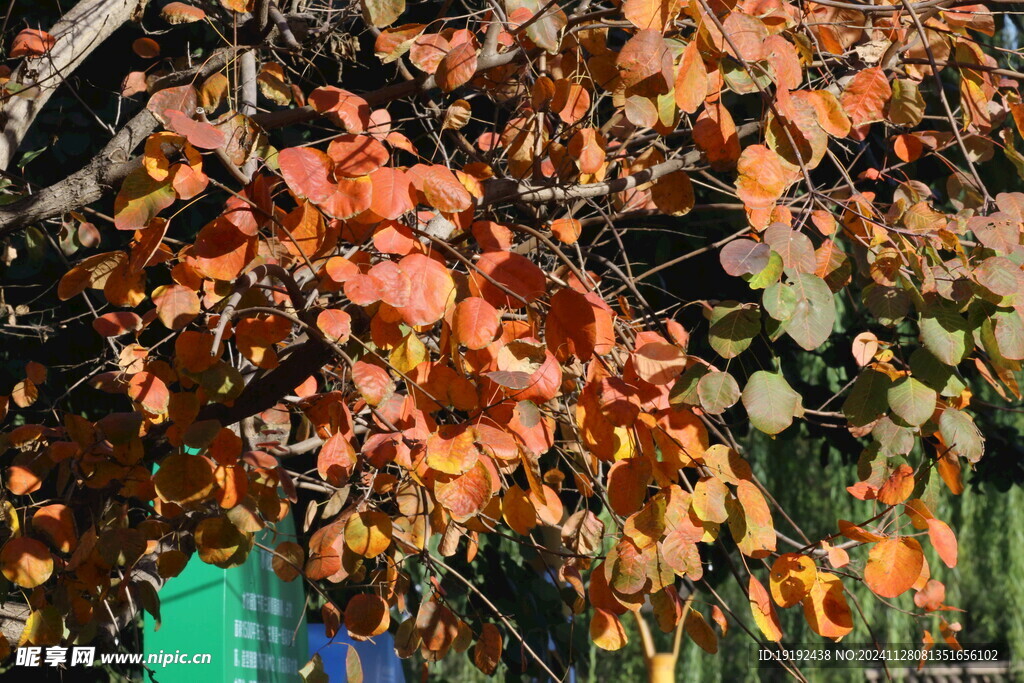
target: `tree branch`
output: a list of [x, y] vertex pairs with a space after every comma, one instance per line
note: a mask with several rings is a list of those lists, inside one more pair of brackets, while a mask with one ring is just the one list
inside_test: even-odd
[[[141, 163], [141, 157], [131, 158], [130, 154], [160, 123], [148, 110], [144, 109], [133, 117], [84, 168], [61, 181], [36, 193], [0, 209], [0, 239], [8, 236], [40, 221], [57, 216], [99, 200], [109, 191], [114, 190], [129, 173]], [[232, 52], [226, 49], [212, 53], [208, 60], [195, 68], [171, 74], [160, 79], [154, 85], [154, 91], [202, 80], [225, 67]]]
[[0, 209], [0, 240], [40, 221], [63, 214], [102, 198], [104, 194], [116, 188], [127, 175], [141, 164], [141, 157], [130, 158], [131, 153], [160, 123], [150, 111], [144, 109], [131, 119], [85, 167], [63, 180], [32, 195]]
[[53, 94], [96, 47], [103, 43], [115, 30], [145, 8], [150, 0], [80, 0], [49, 32], [57, 39], [54, 47], [43, 57], [24, 60], [11, 76], [11, 82], [26, 86], [34, 86], [38, 91], [31, 97], [10, 97], [2, 108], [2, 133], [0, 137], [0, 170], [7, 169], [36, 117]]

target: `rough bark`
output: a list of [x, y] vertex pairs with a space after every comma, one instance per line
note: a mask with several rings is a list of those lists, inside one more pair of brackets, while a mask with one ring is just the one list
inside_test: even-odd
[[37, 92], [31, 97], [11, 97], [0, 111], [0, 128], [0, 171], [8, 168], [35, 118], [52, 95], [97, 46], [103, 43], [116, 29], [139, 14], [150, 0], [82, 0], [72, 8], [48, 31], [57, 40], [52, 50], [44, 56], [24, 60], [11, 76], [11, 81], [26, 86], [35, 86]]
[[[0, 209], [0, 240], [33, 224], [77, 209], [101, 198], [111, 191], [115, 190], [127, 174], [141, 163], [141, 157], [132, 157], [131, 153], [158, 127], [159, 121], [147, 110], [143, 110], [130, 120], [85, 167], [61, 181]], [[155, 91], [196, 81], [200, 82], [226, 65], [232, 53], [226, 49], [212, 53], [208, 60], [195, 68], [170, 74], [158, 80], [151, 88]]]
[[103, 197], [106, 193], [115, 189], [128, 173], [141, 164], [141, 157], [132, 157], [131, 153], [158, 125], [157, 119], [147, 110], [143, 110], [127, 123], [93, 160], [82, 169], [61, 181], [0, 210], [0, 239], [38, 222], [86, 205]]

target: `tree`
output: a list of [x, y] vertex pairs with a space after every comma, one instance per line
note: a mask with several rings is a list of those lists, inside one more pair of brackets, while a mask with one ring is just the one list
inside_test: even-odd
[[[63, 636], [113, 638], [192, 560], [235, 567], [253, 550], [253, 534], [305, 506], [300, 535], [272, 548], [281, 579], [303, 578], [322, 599], [324, 623], [362, 639], [392, 629], [400, 654], [437, 661], [455, 649], [489, 675], [505, 660], [536, 676], [561, 679], [575, 660], [558, 627], [583, 619], [592, 643], [611, 651], [625, 645], [627, 613], [635, 615], [653, 680], [670, 680], [677, 656], [657, 655], [648, 620], [715, 653], [728, 628], [774, 644], [783, 639], [778, 610], [799, 610], [820, 637], [837, 640], [854, 630], [857, 612], [846, 598], [849, 584], [863, 582], [878, 599], [914, 611], [924, 645], [958, 643], [940, 573], [958, 562], [954, 530], [932, 512], [942, 496], [958, 494], [986, 451], [976, 412], [1021, 399], [1017, 376], [1024, 356], [1020, 267], [1024, 193], [1009, 191], [1023, 178], [1021, 79], [990, 40], [1005, 17], [984, 6], [937, 0], [884, 4], [626, 0], [615, 2], [506, 0], [475, 7], [443, 3], [234, 0], [148, 3], [144, 0], [82, 0], [65, 14], [12, 15], [0, 161], [6, 183], [0, 225], [8, 271], [2, 292], [19, 368], [2, 403], [4, 520], [0, 567], [15, 607], [3, 624], [9, 643], [54, 644]], [[832, 531], [814, 535], [778, 505], [747, 449], [790, 430], [848, 445], [848, 493], [860, 502], [856, 519], [830, 519]], [[558, 588], [565, 606], [538, 640], [500, 606], [499, 574], [513, 552], [538, 562], [532, 585]], [[106, 132], [77, 172], [32, 166], [35, 158], [66, 159], [61, 129], [35, 150], [26, 143], [63, 92], [64, 104]], [[89, 53], [104, 49], [128, 62], [119, 94], [88, 85], [102, 75]], [[705, 570], [712, 556], [744, 591], [739, 603], [724, 600]]]

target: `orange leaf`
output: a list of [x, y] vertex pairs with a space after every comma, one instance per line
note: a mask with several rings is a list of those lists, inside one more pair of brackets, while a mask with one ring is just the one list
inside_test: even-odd
[[664, 385], [671, 382], [682, 373], [685, 368], [687, 360], [685, 355], [677, 346], [664, 342], [650, 342], [638, 347], [633, 356], [633, 363], [638, 376], [645, 381], [657, 385]]
[[163, 501], [181, 504], [195, 502], [206, 499], [213, 490], [215, 482], [213, 470], [209, 462], [202, 456], [179, 454], [172, 454], [163, 460], [158, 471], [153, 476], [153, 482], [157, 493]]
[[389, 160], [389, 154], [384, 145], [372, 137], [361, 135], [343, 135], [333, 140], [328, 147], [327, 154], [334, 163], [333, 170], [335, 174], [350, 177], [362, 176], [371, 173], [384, 165]]
[[716, 654], [718, 651], [718, 638], [713, 630], [699, 611], [691, 608], [687, 614], [684, 626], [687, 633], [694, 642], [702, 649], [710, 654]]
[[919, 542], [911, 536], [881, 540], [871, 549], [864, 572], [864, 581], [871, 590], [882, 597], [895, 598], [911, 588], [917, 580], [925, 563], [924, 555]]
[[405, 323], [412, 326], [430, 325], [441, 319], [448, 307], [454, 300], [456, 292], [455, 283], [448, 269], [436, 260], [422, 254], [413, 253], [399, 260], [399, 266], [409, 279], [417, 285], [416, 296], [410, 298], [409, 302], [399, 310]]
[[622, 623], [616, 615], [602, 609], [595, 609], [591, 618], [590, 627], [590, 636], [595, 645], [605, 650], [613, 651], [619, 650], [627, 644], [628, 638]]
[[502, 646], [502, 637], [498, 628], [493, 623], [484, 623], [479, 637], [473, 651], [473, 660], [476, 667], [486, 675], [490, 676], [494, 674], [501, 660]]
[[115, 227], [120, 230], [137, 230], [145, 228], [158, 213], [173, 204], [176, 198], [175, 191], [168, 179], [157, 181], [152, 178], [144, 167], [138, 167], [125, 178], [115, 199], [114, 208]]
[[354, 552], [368, 558], [376, 557], [385, 551], [391, 543], [392, 533], [392, 521], [383, 511], [367, 510], [351, 516], [346, 523], [344, 529], [345, 544]]
[[455, 175], [447, 167], [440, 165], [434, 165], [429, 167], [423, 181], [423, 192], [430, 205], [445, 213], [457, 213], [468, 209], [473, 203], [473, 198]]
[[33, 528], [48, 537], [56, 550], [63, 553], [71, 552], [77, 545], [78, 539], [73, 515], [71, 510], [68, 506], [61, 504], [50, 504], [37, 509], [31, 520]]
[[309, 96], [309, 102], [317, 112], [324, 114], [351, 133], [363, 133], [369, 125], [371, 112], [366, 100], [348, 91], [332, 86], [326, 86], [315, 89]]
[[772, 567], [770, 577], [771, 594], [777, 604], [782, 607], [790, 607], [798, 603], [806, 597], [815, 583], [817, 574], [814, 562], [809, 556], [792, 553], [784, 553], [777, 558]]
[[205, 225], [197, 236], [193, 251], [196, 258], [195, 263], [196, 268], [204, 277], [224, 281], [231, 281], [237, 278], [244, 268], [255, 258], [257, 242], [255, 237], [247, 235], [224, 217]]
[[736, 193], [748, 209], [769, 208], [783, 195], [791, 180], [793, 174], [785, 169], [778, 154], [763, 145], [750, 145], [744, 149], [737, 164], [739, 175], [736, 182]]
[[480, 296], [496, 307], [519, 308], [537, 299], [545, 293], [547, 283], [543, 271], [524, 256], [510, 252], [487, 252], [482, 255], [469, 274], [471, 291]]
[[766, 639], [772, 642], [778, 642], [783, 636], [775, 608], [770, 599], [768, 592], [760, 582], [751, 574], [748, 583], [748, 598], [754, 620]]
[[131, 312], [111, 312], [103, 315], [93, 320], [92, 324], [97, 333], [104, 337], [114, 337], [140, 330], [143, 325], [141, 317], [135, 313]]
[[345, 607], [344, 622], [350, 636], [357, 640], [365, 640], [384, 633], [390, 627], [390, 614], [388, 605], [381, 597], [373, 594], [360, 593], [353, 596]]
[[485, 348], [492, 342], [500, 331], [501, 323], [499, 312], [488, 302], [480, 297], [467, 297], [456, 306], [453, 317], [453, 330], [457, 340], [471, 350], [476, 350]]
[[691, 114], [695, 113], [704, 101], [708, 87], [708, 75], [702, 58], [696, 40], [691, 40], [684, 49], [678, 73], [675, 80], [674, 95], [676, 104], [682, 112]]
[[735, 165], [740, 155], [740, 146], [734, 121], [730, 112], [720, 101], [708, 104], [698, 117], [694, 124], [692, 134], [695, 142], [705, 153], [712, 168], [717, 171], [727, 170]]
[[433, 597], [422, 602], [416, 616], [415, 625], [422, 641], [422, 645], [429, 651], [436, 652], [447, 649], [455, 638], [458, 631], [457, 619], [450, 609], [438, 602]]
[[435, 71], [435, 79], [438, 86], [443, 92], [450, 92], [468, 82], [474, 75], [477, 69], [477, 55], [475, 46], [470, 42], [466, 42], [453, 47], [441, 60], [438, 64]]
[[334, 309], [330, 309], [319, 312], [317, 319], [317, 326], [326, 337], [338, 344], [344, 344], [349, 338], [351, 331], [351, 316], [344, 311]]
[[840, 101], [855, 128], [873, 122], [883, 120], [885, 106], [893, 94], [884, 71], [879, 67], [871, 67], [857, 72], [844, 91]]
[[553, 221], [550, 226], [552, 232], [558, 240], [568, 245], [574, 244], [578, 239], [582, 230], [582, 226], [579, 220], [572, 218], [564, 218]]
[[846, 600], [840, 578], [830, 573], [819, 572], [817, 580], [803, 603], [805, 617], [812, 630], [824, 637], [836, 640], [850, 633], [853, 628], [852, 613]]
[[173, 284], [171, 285], [163, 285], [155, 289], [152, 294], [152, 299], [156, 307], [158, 317], [167, 328], [174, 330], [181, 330], [200, 314], [200, 300], [194, 291], [182, 285]]
[[323, 480], [334, 486], [340, 486], [345, 484], [351, 476], [356, 465], [356, 454], [350, 442], [346, 439], [344, 434], [339, 432], [332, 435], [322, 446], [317, 458], [317, 470]]
[[915, 483], [913, 468], [904, 463], [899, 466], [883, 484], [879, 489], [877, 497], [880, 502], [886, 505], [896, 505], [907, 500], [912, 493]]
[[389, 397], [394, 391], [395, 385], [387, 371], [379, 366], [362, 361], [356, 361], [352, 367], [352, 379], [357, 389], [369, 405], [379, 405]]
[[437, 500], [451, 515], [455, 521], [463, 523], [479, 514], [486, 506], [490, 500], [492, 492], [492, 480], [491, 475], [482, 460], [478, 460], [467, 472], [447, 481], [438, 480], [435, 484], [435, 496]]
[[289, 582], [301, 575], [305, 557], [304, 550], [299, 544], [285, 540], [276, 546], [272, 560], [272, 569], [279, 579], [285, 582]]
[[21, 587], [30, 589], [45, 583], [50, 577], [53, 571], [53, 558], [50, 552], [42, 542], [24, 536], [11, 539], [5, 544], [0, 554], [0, 570], [7, 580]]
[[623, 84], [635, 94], [647, 96], [653, 96], [667, 93], [673, 88], [674, 78], [672, 55], [662, 35], [660, 30], [645, 29], [639, 31], [629, 39], [619, 52], [616, 63]]
[[664, 30], [667, 24], [679, 12], [679, 6], [675, 1], [661, 0], [625, 0], [622, 5], [622, 11], [625, 18], [638, 29], [648, 29], [655, 30], [660, 33]]
[[927, 520], [929, 538], [943, 562], [949, 567], [953, 568], [957, 565], [958, 555], [958, 545], [957, 540], [952, 530], [946, 523], [934, 518]]
[[650, 461], [645, 457], [637, 457], [618, 461], [609, 469], [607, 477], [607, 488], [609, 504], [614, 512], [621, 516], [628, 516], [641, 508], [646, 497], [648, 485], [652, 475], [652, 469]]
[[413, 209], [414, 205], [412, 183], [408, 175], [401, 170], [385, 167], [377, 170], [370, 174], [370, 178], [372, 185], [372, 194], [370, 208], [374, 213], [385, 219], [397, 219], [404, 213]]
[[165, 413], [168, 408], [170, 395], [167, 387], [163, 380], [154, 374], [143, 370], [133, 375], [128, 384], [128, 393], [129, 397], [141, 404], [151, 413]]

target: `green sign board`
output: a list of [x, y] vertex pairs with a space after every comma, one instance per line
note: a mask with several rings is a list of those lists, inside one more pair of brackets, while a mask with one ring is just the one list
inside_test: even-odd
[[[304, 612], [305, 597], [301, 578], [286, 584], [277, 578], [271, 567], [271, 554], [255, 546], [243, 566], [225, 570], [202, 562], [195, 555], [181, 575], [168, 581], [160, 592], [162, 625], [154, 631], [155, 623], [147, 616], [144, 643], [145, 655], [163, 655], [158, 661], [171, 660], [171, 664], [164, 666], [149, 664], [159, 683], [195, 683], [199, 681], [222, 681], [226, 683], [273, 683], [299, 681], [298, 669], [308, 661], [308, 639]], [[257, 533], [256, 542], [270, 548], [277, 544], [270, 529]], [[279, 534], [294, 534], [294, 524], [290, 514], [277, 526]], [[211, 654], [210, 664], [191, 664], [187, 656]], [[181, 654], [176, 660], [167, 655]]]

